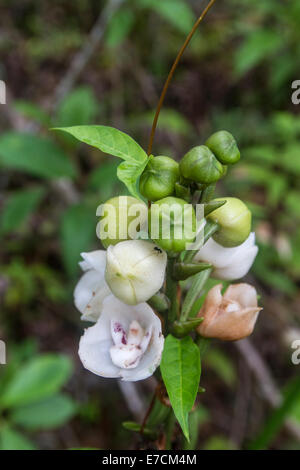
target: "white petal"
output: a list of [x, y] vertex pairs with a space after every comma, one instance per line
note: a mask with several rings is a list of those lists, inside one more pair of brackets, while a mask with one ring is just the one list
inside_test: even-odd
[[102, 303], [105, 297], [111, 294], [110, 290], [105, 281], [104, 274], [93, 269], [85, 272], [77, 284], [74, 291], [74, 302], [76, 307], [82, 314], [82, 319], [89, 321], [97, 321], [101, 313]]
[[94, 250], [96, 251], [89, 252], [85, 252], [81, 253], [81, 255], [84, 261], [82, 261], [79, 263], [82, 269], [85, 271], [89, 269], [94, 269], [104, 275], [106, 263], [106, 251], [104, 250]]
[[258, 250], [258, 246], [253, 246], [245, 253], [242, 256], [235, 258], [231, 264], [223, 268], [215, 269], [212, 274], [214, 278], [222, 280], [233, 280], [241, 278], [247, 274], [251, 267], [257, 254]]
[[112, 363], [109, 350], [112, 345], [112, 341], [109, 328], [108, 319], [101, 316], [99, 321], [93, 326], [85, 330], [84, 334], [81, 338], [79, 346], [79, 356], [84, 367], [95, 374], [104, 377], [114, 378], [119, 377], [119, 368]]
[[252, 232], [244, 243], [236, 247], [226, 248], [214, 241], [211, 237], [202, 248], [198, 252], [194, 258], [197, 261], [204, 261], [212, 264], [216, 268], [222, 268], [227, 266], [231, 264], [233, 259], [239, 256], [253, 246], [255, 242], [255, 234], [256, 233]]

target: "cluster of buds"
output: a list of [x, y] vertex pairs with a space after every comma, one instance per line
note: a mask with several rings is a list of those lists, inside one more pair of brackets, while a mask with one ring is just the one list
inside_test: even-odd
[[[83, 260], [80, 265], [84, 272], [74, 291], [75, 304], [82, 315], [83, 320], [96, 323], [85, 331], [80, 343], [80, 357], [85, 367], [96, 374], [106, 377], [117, 377], [131, 381], [144, 379], [153, 373], [160, 362], [164, 340], [159, 312], [169, 307], [170, 299], [166, 298], [165, 279], [168, 258], [173, 261], [173, 271], [167, 273], [177, 282], [208, 269], [213, 277], [228, 281], [239, 279], [247, 274], [259, 250], [255, 244], [255, 236], [251, 229], [251, 213], [243, 202], [235, 198], [211, 199], [215, 182], [225, 174], [227, 165], [235, 164], [240, 159], [240, 153], [232, 135], [224, 130], [212, 135], [205, 144], [191, 149], [178, 163], [166, 156], [151, 157], [140, 179], [140, 193], [148, 200], [148, 204], [131, 196], [122, 196], [113, 198], [101, 205], [96, 214], [100, 217], [96, 232], [105, 249], [82, 254]], [[184, 332], [196, 329], [201, 336], [235, 341], [251, 334], [259, 311], [255, 289], [247, 284], [236, 284], [229, 287], [222, 297], [220, 284], [209, 292], [199, 315], [203, 321], [193, 319]], [[195, 249], [195, 241], [199, 232], [203, 234], [210, 223], [215, 227], [211, 237]], [[166, 299], [161, 310], [153, 300], [161, 295]], [[191, 262], [186, 262], [186, 254], [193, 249]], [[200, 204], [195, 203], [195, 195], [200, 195]], [[197, 205], [201, 205], [200, 218]]]

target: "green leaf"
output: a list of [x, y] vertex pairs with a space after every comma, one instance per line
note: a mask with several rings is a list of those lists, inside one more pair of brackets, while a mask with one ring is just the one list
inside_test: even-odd
[[14, 102], [14, 105], [15, 109], [26, 117], [44, 126], [49, 127], [51, 122], [50, 116], [38, 105], [29, 101], [21, 100]]
[[0, 139], [0, 167], [18, 170], [40, 177], [48, 179], [52, 179], [62, 177], [73, 178], [76, 174], [76, 170], [74, 166], [62, 150], [58, 147], [50, 140], [46, 138], [37, 136], [30, 134], [24, 134], [15, 132], [12, 132], [1, 135]]
[[191, 410], [194, 404], [197, 394], [199, 386], [201, 370], [199, 349], [189, 336], [180, 340], [169, 334], [165, 341], [161, 364], [160, 366], [162, 375], [168, 394], [172, 406], [176, 417], [181, 427], [185, 436], [189, 441], [189, 433], [188, 414]]
[[101, 164], [90, 173], [87, 183], [87, 189], [93, 190], [98, 192], [100, 199], [106, 200], [110, 198], [114, 194], [114, 190], [118, 182], [117, 173], [117, 162], [112, 161], [110, 162]]
[[94, 94], [92, 89], [86, 86], [84, 87], [79, 87], [72, 91], [61, 103], [58, 109], [56, 120], [59, 126], [70, 126], [87, 124], [91, 123], [95, 119], [97, 111], [97, 101]]
[[17, 229], [21, 226], [32, 212], [34, 212], [37, 206], [40, 202], [45, 193], [44, 188], [38, 187], [25, 190], [15, 192], [10, 196], [7, 199], [3, 208], [0, 221], [0, 233], [7, 233]]
[[252, 450], [257, 450], [266, 449], [270, 445], [277, 434], [280, 430], [286, 417], [287, 417], [295, 404], [299, 400], [300, 386], [300, 378], [298, 377], [289, 383], [282, 403], [271, 415], [265, 424], [258, 437], [250, 444], [249, 448]]
[[126, 161], [118, 166], [118, 177], [126, 186], [133, 196], [140, 198], [137, 188], [137, 182], [139, 177], [143, 171], [148, 161], [148, 157], [146, 153], [131, 137], [117, 129], [106, 126], [76, 126], [64, 128], [57, 128], [53, 130], [60, 130], [69, 133], [82, 142], [97, 148], [101, 151], [120, 158]]
[[185, 34], [189, 32], [191, 29], [195, 20], [193, 12], [188, 4], [182, 0], [165, 0], [161, 1], [153, 0], [139, 0], [139, 3], [146, 7], [149, 7], [156, 11], [159, 15], [165, 19], [171, 24], [180, 32]]
[[260, 63], [266, 58], [270, 58], [270, 55], [275, 54], [282, 45], [282, 37], [275, 31], [263, 29], [265, 30], [256, 29], [253, 33], [248, 36], [237, 51], [235, 57], [235, 69], [237, 76], [241, 76]]
[[122, 163], [118, 166], [117, 173], [119, 180], [123, 182], [128, 189], [132, 196], [137, 197], [135, 198], [142, 199], [137, 189], [137, 182], [145, 167], [147, 165], [148, 159], [144, 161], [144, 165], [133, 161], [126, 161]]
[[78, 271], [78, 263], [80, 260], [80, 252], [88, 250], [93, 240], [96, 236], [96, 210], [93, 209], [85, 204], [81, 203], [82, 204], [73, 205], [64, 212], [61, 223], [60, 232], [60, 239], [62, 258], [67, 272], [70, 277], [75, 277]]
[[204, 360], [207, 365], [214, 370], [225, 383], [229, 386], [233, 386], [236, 381], [236, 372], [234, 367], [229, 357], [226, 356], [221, 350], [214, 348], [207, 352]]
[[5, 389], [1, 399], [1, 402], [4, 407], [13, 407], [30, 404], [34, 402], [50, 396], [60, 389], [70, 377], [72, 370], [72, 363], [68, 357], [61, 355], [48, 354], [33, 359], [20, 369]]
[[120, 158], [126, 161], [136, 160], [134, 161], [144, 162], [147, 156], [144, 150], [128, 135], [117, 129], [107, 126], [97, 125], [83, 126], [76, 126], [59, 128], [55, 128], [52, 130], [58, 130], [66, 132], [70, 134], [80, 141], [97, 148], [103, 152]]
[[26, 437], [20, 433], [8, 426], [5, 426], [0, 429], [0, 450], [36, 450], [36, 446]]
[[128, 8], [122, 8], [115, 13], [112, 18], [109, 24], [106, 35], [106, 42], [109, 47], [117, 47], [127, 38], [131, 31], [134, 23], [135, 17], [134, 13], [133, 13], [132, 9]]
[[74, 416], [77, 406], [73, 400], [67, 396], [62, 394], [57, 394], [43, 400], [24, 406], [14, 409], [10, 417], [11, 421], [15, 424], [19, 425], [30, 430], [47, 429], [51, 429], [59, 427], [65, 424], [68, 420]]

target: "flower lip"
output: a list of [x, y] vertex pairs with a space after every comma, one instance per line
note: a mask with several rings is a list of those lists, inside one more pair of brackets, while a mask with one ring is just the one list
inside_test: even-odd
[[86, 329], [80, 341], [79, 356], [85, 368], [99, 376], [113, 378], [120, 378], [127, 381], [135, 381], [144, 379], [151, 376], [160, 362], [164, 341], [161, 329], [161, 322], [148, 304], [144, 303], [134, 306], [126, 305], [111, 294], [103, 302], [102, 314], [95, 325]]

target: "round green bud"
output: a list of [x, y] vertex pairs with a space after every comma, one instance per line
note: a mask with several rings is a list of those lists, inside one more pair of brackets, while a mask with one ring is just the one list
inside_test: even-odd
[[174, 197], [167, 197], [153, 203], [149, 211], [149, 231], [151, 239], [164, 250], [170, 252], [177, 253], [185, 250], [188, 244], [194, 241], [196, 234], [196, 217], [195, 212], [192, 206], [182, 199]]
[[110, 245], [115, 245], [119, 242], [136, 238], [137, 233], [147, 226], [148, 213], [148, 209], [145, 203], [131, 196], [119, 196], [110, 199], [103, 204], [100, 205], [96, 213], [100, 216], [96, 231], [105, 249]]
[[223, 166], [207, 146], [202, 145], [195, 147], [188, 152], [182, 159], [179, 165], [180, 172], [183, 177], [198, 183], [209, 184], [215, 182], [222, 177], [223, 173]]
[[225, 165], [229, 164], [233, 164], [239, 161], [240, 157], [240, 153], [235, 139], [229, 132], [225, 131], [219, 131], [210, 136], [205, 145], [212, 151], [220, 162]]
[[164, 156], [151, 157], [145, 169], [140, 178], [139, 188], [142, 195], [147, 199], [151, 201], [155, 201], [171, 195], [174, 193], [175, 185], [179, 178], [179, 166], [177, 162], [171, 158]]
[[212, 202], [226, 200], [226, 203], [222, 206], [215, 210], [207, 216], [208, 219], [219, 224], [219, 229], [213, 236], [213, 238], [216, 242], [225, 247], [234, 247], [243, 243], [249, 236], [251, 229], [251, 212], [243, 202], [239, 199], [231, 197], [219, 198], [213, 200]]

